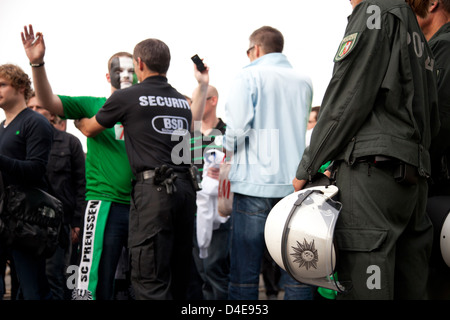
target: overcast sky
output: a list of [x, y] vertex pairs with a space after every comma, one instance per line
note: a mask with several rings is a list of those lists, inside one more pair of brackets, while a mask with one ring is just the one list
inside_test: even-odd
[[[249, 63], [246, 53], [249, 35], [256, 29], [266, 24], [279, 29], [285, 37], [284, 53], [294, 68], [310, 76], [314, 87], [313, 105], [320, 105], [332, 73], [334, 55], [343, 37], [348, 16], [352, 10], [348, 0], [226, 0], [80, 0], [76, 1], [58, 0], [0, 0], [0, 64], [9, 63], [17, 64], [31, 75], [31, 70], [21, 42], [20, 33], [25, 25], [32, 24], [35, 32], [43, 32], [47, 49], [45, 60], [47, 73], [54, 93], [74, 96], [87, 95], [109, 97], [110, 87], [106, 80], [107, 62], [111, 55], [119, 51], [133, 52], [134, 46], [143, 39], [157, 38], [165, 42], [171, 50], [172, 60], [167, 76], [169, 83], [182, 93], [190, 96], [196, 85], [190, 57], [197, 53], [210, 66], [210, 84], [215, 86], [219, 92], [218, 114], [223, 117], [225, 104], [230, 85], [240, 69]], [[74, 128], [70, 120], [68, 131], [77, 135], [85, 146], [85, 138]], [[0, 119], [4, 119], [4, 114], [0, 112]]]

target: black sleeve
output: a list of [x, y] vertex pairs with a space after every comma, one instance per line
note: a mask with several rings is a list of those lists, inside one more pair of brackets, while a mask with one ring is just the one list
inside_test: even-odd
[[86, 204], [85, 196], [86, 192], [85, 162], [85, 155], [80, 141], [74, 136], [70, 136], [70, 147], [72, 151], [72, 168], [74, 169], [72, 172], [72, 178], [75, 183], [75, 189], [76, 195], [74, 213], [71, 222], [71, 227], [81, 227], [81, 223], [85, 208]]
[[449, 56], [450, 48], [450, 41], [435, 41], [432, 45], [430, 44], [436, 59], [436, 66], [439, 73], [438, 76], [438, 96], [439, 116], [441, 123], [441, 128], [437, 137], [433, 141], [432, 148], [433, 154], [442, 154], [447, 152], [450, 147], [450, 139], [447, 138], [450, 136], [450, 89], [449, 91], [450, 83], [450, 54]]
[[15, 181], [30, 185], [42, 185], [43, 178], [46, 172], [46, 168], [53, 140], [53, 131], [51, 124], [43, 116], [42, 119], [31, 120], [26, 123], [24, 136], [26, 143], [26, 156], [25, 160], [18, 160], [8, 156], [0, 155], [0, 170], [7, 173], [10, 177], [14, 177]]
[[96, 117], [97, 122], [101, 125], [106, 128], [112, 128], [118, 122], [123, 122], [123, 118], [126, 104], [121, 97], [122, 96], [119, 91], [115, 91], [107, 100], [101, 109], [97, 112]]
[[390, 41], [386, 33], [392, 26], [383, 25], [380, 29], [368, 29], [366, 24], [367, 18], [365, 5], [359, 5], [353, 13], [345, 34], [344, 38], [354, 36], [356, 40], [351, 52], [343, 58], [337, 59], [339, 51], [336, 56], [334, 69], [332, 78], [327, 88], [323, 101], [319, 118], [311, 138], [311, 144], [305, 151], [297, 170], [296, 178], [306, 180], [317, 172], [323, 164], [335, 158], [348, 144], [364, 123], [367, 117], [371, 112], [388, 65], [390, 53]]

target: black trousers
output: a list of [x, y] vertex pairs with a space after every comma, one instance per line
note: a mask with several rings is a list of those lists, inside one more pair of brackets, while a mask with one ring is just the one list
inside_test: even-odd
[[390, 165], [377, 166], [367, 163], [356, 163], [351, 166], [342, 161], [338, 166], [336, 178], [342, 210], [336, 225], [335, 234], [338, 249], [337, 262], [338, 281], [352, 286], [349, 294], [337, 296], [344, 299], [425, 299], [429, 262], [433, 238], [432, 224], [426, 212], [427, 194], [428, 189], [426, 179], [420, 176], [416, 184], [406, 185], [396, 182], [393, 177], [394, 167]]
[[153, 182], [153, 178], [135, 183], [132, 193], [130, 215], [129, 243], [131, 255], [131, 280], [137, 300], [185, 300], [190, 276], [190, 265], [191, 261], [194, 220], [196, 211], [196, 193], [193, 188], [191, 181], [184, 175], [175, 180], [176, 192], [168, 195], [164, 186], [156, 186]]

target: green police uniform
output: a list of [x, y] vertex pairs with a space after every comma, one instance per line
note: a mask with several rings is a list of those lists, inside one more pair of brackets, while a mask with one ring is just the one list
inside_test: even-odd
[[450, 99], [450, 21], [442, 26], [432, 37], [429, 41], [429, 45], [435, 57], [436, 61], [435, 66], [438, 72], [438, 102], [441, 126], [438, 136], [433, 141], [430, 150], [432, 168], [431, 173], [431, 179], [429, 179], [429, 197], [427, 205], [427, 211], [433, 223], [434, 231], [434, 246], [430, 261], [430, 274], [428, 288], [427, 292], [430, 299], [450, 300], [450, 269], [443, 259], [443, 253], [441, 253], [442, 245], [440, 246], [442, 225], [450, 207]]
[[450, 104], [450, 92], [449, 88], [450, 84], [450, 22], [442, 26], [433, 36], [429, 41], [429, 45], [436, 59], [435, 66], [438, 72], [438, 101], [441, 125], [440, 131], [438, 135], [434, 140], [430, 149], [432, 167], [431, 182], [429, 196], [450, 196]]
[[[343, 208], [336, 227], [335, 238], [338, 251], [337, 271], [340, 281], [352, 285], [352, 289], [340, 298], [369, 299], [422, 298], [426, 284], [428, 260], [432, 239], [432, 226], [425, 212], [427, 193], [426, 177], [430, 175], [430, 157], [428, 149], [439, 127], [434, 59], [411, 8], [404, 0], [366, 0], [359, 4], [350, 16], [344, 38], [336, 54], [333, 76], [325, 94], [319, 119], [312, 135], [310, 148], [306, 149], [295, 176], [299, 179], [310, 179], [323, 163], [334, 159], [337, 168], [336, 179]], [[400, 183], [395, 180], [396, 170], [407, 168], [409, 182]]]

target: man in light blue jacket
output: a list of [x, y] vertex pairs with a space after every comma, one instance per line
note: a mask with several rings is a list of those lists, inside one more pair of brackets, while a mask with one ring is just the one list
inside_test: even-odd
[[[306, 128], [311, 107], [313, 91], [310, 78], [296, 72], [282, 52], [284, 43], [283, 34], [271, 27], [265, 26], [253, 32], [249, 39], [250, 45], [247, 54], [251, 63], [242, 70], [233, 83], [225, 109], [227, 122], [226, 139], [227, 154], [232, 156], [232, 167], [230, 172], [231, 190], [235, 194], [232, 214], [233, 226], [229, 299], [258, 299], [259, 278], [261, 262], [265, 248], [264, 229], [266, 218], [273, 206], [282, 198], [293, 192], [292, 179], [305, 148], [305, 140]], [[303, 299], [312, 298], [311, 288], [295, 282], [285, 288], [285, 298]]]

